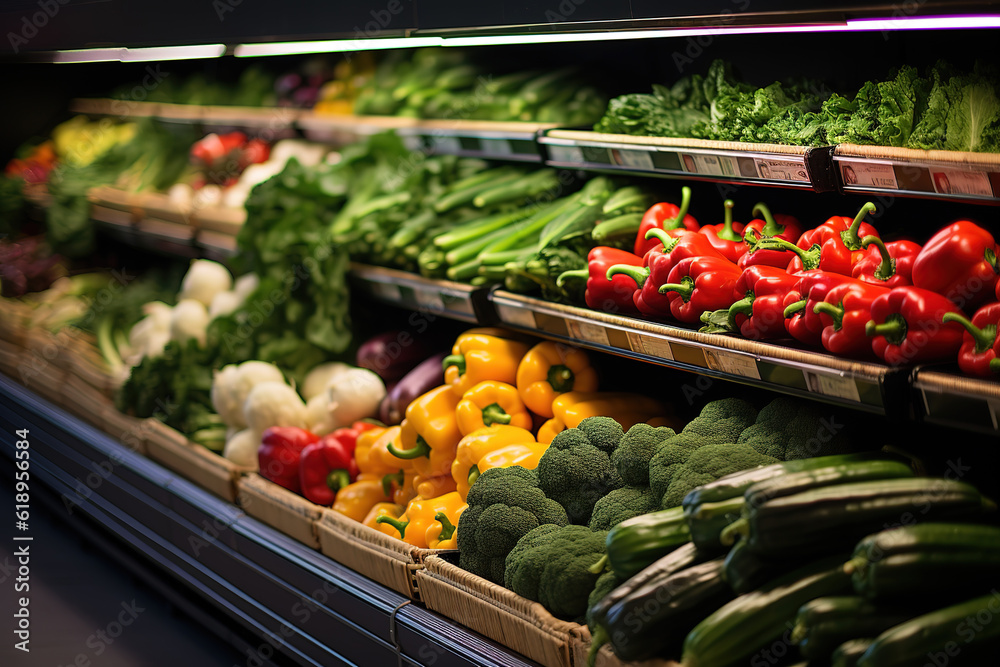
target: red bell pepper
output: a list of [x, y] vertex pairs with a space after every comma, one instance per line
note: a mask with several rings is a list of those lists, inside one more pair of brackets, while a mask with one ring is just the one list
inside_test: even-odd
[[634, 247], [634, 253], [639, 256], [643, 256], [652, 248], [657, 247], [657, 242], [651, 239], [647, 233], [652, 229], [660, 229], [666, 231], [672, 235], [679, 231], [697, 231], [700, 226], [696, 219], [687, 214], [691, 197], [691, 189], [685, 186], [682, 190], [682, 198], [680, 207], [668, 202], [663, 202], [655, 204], [645, 212], [641, 221]]
[[749, 222], [744, 229], [743, 237], [748, 249], [739, 259], [738, 264], [741, 268], [756, 265], [765, 265], [786, 268], [794, 257], [790, 251], [783, 249], [757, 248], [757, 241], [766, 238], [780, 238], [794, 244], [798, 242], [802, 232], [801, 226], [795, 217], [787, 215], [772, 215], [766, 204], [758, 203], [753, 210], [753, 214], [759, 217]]
[[686, 258], [675, 264], [669, 273], [667, 282], [658, 286], [659, 294], [668, 294], [670, 301], [670, 311], [674, 318], [682, 322], [692, 324], [700, 321], [702, 313], [728, 308], [735, 301], [734, 288], [741, 272], [736, 264], [722, 257], [703, 256]]
[[557, 285], [561, 288], [566, 280], [576, 278], [586, 279], [585, 302], [589, 308], [606, 312], [633, 315], [639, 312], [633, 302], [633, 294], [636, 290], [633, 279], [625, 275], [609, 275], [608, 271], [612, 266], [621, 265], [641, 267], [644, 259], [632, 253], [614, 248], [600, 246], [592, 249], [588, 255], [588, 268], [584, 269], [564, 272], [557, 278]]
[[802, 274], [794, 289], [787, 294], [783, 301], [786, 332], [798, 341], [810, 347], [821, 348], [824, 325], [819, 315], [814, 312], [814, 306], [825, 298], [828, 292], [836, 286], [846, 283], [860, 283], [854, 279], [844, 275], [821, 271], [811, 271]]
[[958, 353], [958, 364], [963, 373], [985, 377], [990, 377], [1000, 373], [1000, 337], [997, 332], [1000, 327], [1000, 303], [990, 303], [980, 308], [973, 316], [971, 321], [958, 313], [948, 313], [942, 318], [944, 322], [955, 322], [964, 327], [963, 342]]
[[855, 264], [852, 273], [853, 277], [867, 283], [890, 288], [912, 285], [912, 266], [922, 246], [913, 242], [904, 240], [886, 243], [876, 236], [866, 236], [862, 241], [862, 246], [866, 251], [862, 258]]
[[819, 315], [823, 326], [821, 341], [824, 348], [833, 355], [858, 358], [873, 358], [872, 346], [866, 333], [866, 326], [871, 317], [871, 304], [879, 296], [888, 293], [888, 289], [855, 281], [839, 285], [829, 290], [823, 300], [816, 303], [812, 311]]
[[998, 274], [997, 255], [1000, 251], [992, 233], [968, 220], [960, 220], [940, 230], [926, 243], [914, 262], [912, 273], [913, 285], [945, 295], [961, 308], [970, 312], [991, 298], [996, 288]]
[[354, 455], [357, 440], [360, 434], [382, 426], [372, 421], [358, 421], [350, 426], [337, 429], [321, 438], [318, 442], [309, 445], [302, 451], [299, 469], [301, 492], [308, 500], [321, 505], [332, 505], [339, 489], [355, 481], [359, 472]]
[[270, 427], [263, 432], [261, 445], [258, 449], [259, 473], [265, 478], [298, 494], [301, 490], [299, 468], [303, 450], [308, 446], [319, 441], [319, 436], [305, 429], [294, 427]]
[[728, 310], [728, 319], [730, 327], [739, 331], [744, 337], [756, 340], [782, 338], [786, 336], [783, 300], [786, 295], [794, 289], [800, 278], [776, 267], [762, 265], [748, 267], [742, 271], [734, 289], [734, 296], [737, 300]]
[[793, 258], [788, 267], [789, 272], [797, 272], [803, 270], [820, 269], [851, 276], [854, 265], [865, 255], [861, 245], [862, 237], [878, 236], [878, 232], [873, 227], [861, 221], [870, 212], [874, 212], [876, 206], [869, 202], [864, 205], [853, 220], [843, 216], [834, 216], [818, 227], [803, 233], [796, 245], [800, 248], [799, 257]]
[[658, 245], [647, 252], [643, 260], [645, 267], [640, 269], [626, 265], [617, 265], [609, 269], [607, 276], [625, 275], [636, 284], [633, 302], [641, 314], [653, 317], [671, 317], [671, 300], [669, 296], [659, 292], [659, 287], [668, 281], [670, 272], [677, 263], [687, 258], [707, 256], [721, 257], [706, 236], [684, 230], [682, 235], [672, 237], [662, 229], [651, 229], [647, 234], [652, 239], [656, 239]]
[[724, 203], [725, 211], [723, 223], [712, 225], [703, 225], [697, 232], [706, 236], [717, 251], [724, 257], [735, 264], [747, 250], [747, 245], [743, 239], [744, 223], [733, 223], [733, 213], [734, 201], [726, 199]]
[[873, 300], [870, 310], [871, 317], [864, 330], [870, 338], [873, 352], [886, 363], [893, 366], [897, 365], [950, 360], [954, 358], [962, 344], [963, 332], [961, 325], [944, 318], [949, 314], [962, 315], [951, 301], [935, 292], [911, 286], [894, 288]]

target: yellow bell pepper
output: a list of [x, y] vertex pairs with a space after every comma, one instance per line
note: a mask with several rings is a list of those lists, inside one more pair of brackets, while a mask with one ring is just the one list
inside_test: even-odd
[[375, 520], [386, 534], [393, 535], [418, 548], [429, 548], [427, 537], [428, 530], [435, 523], [442, 525], [435, 515], [443, 514], [452, 525], [457, 525], [459, 516], [467, 505], [457, 492], [452, 492], [430, 499], [418, 496], [409, 503], [404, 514], [397, 519], [384, 515]]
[[510, 384], [515, 384], [518, 364], [530, 347], [526, 344], [515, 340], [482, 334], [464, 334], [457, 339], [452, 349], [452, 354], [444, 359], [445, 381], [454, 388], [456, 395], [460, 397], [479, 382], [493, 380]]
[[377, 428], [366, 431], [359, 435], [356, 441], [355, 456], [359, 472], [375, 474], [382, 476], [413, 468], [413, 462], [407, 459], [398, 458], [390, 453], [389, 446], [393, 445], [397, 446], [401, 436], [401, 426], [393, 426], [388, 428]]
[[417, 495], [426, 498], [430, 498], [439, 496], [456, 491], [456, 484], [449, 473], [448, 475], [426, 478], [418, 476], [413, 480], [413, 487]]
[[451, 469], [451, 477], [463, 499], [466, 497], [469, 488], [474, 481], [473, 475], [477, 476], [483, 471], [477, 466], [483, 458], [492, 451], [524, 443], [534, 443], [534, 438], [530, 431], [517, 426], [499, 425], [498, 426], [481, 428], [465, 436], [459, 443]]
[[588, 355], [581, 349], [550, 341], [546, 341], [537, 344], [526, 353], [518, 367], [516, 377], [516, 384], [519, 395], [526, 406], [536, 414], [549, 418], [553, 417], [552, 402], [560, 394], [571, 391], [586, 392], [596, 392], [598, 387], [598, 377], [595, 369], [591, 367]]
[[557, 418], [553, 417], [542, 424], [539, 428], [537, 435], [537, 441], [546, 445], [550, 444], [556, 435], [566, 429], [566, 425], [562, 421]]
[[338, 491], [332, 509], [356, 521], [360, 522], [364, 520], [368, 513], [376, 504], [389, 502], [390, 498], [383, 492], [382, 475], [368, 473], [358, 475], [357, 481], [342, 488]]
[[462, 437], [457, 424], [456, 413], [459, 397], [445, 384], [422, 395], [410, 403], [406, 410], [405, 417], [401, 425], [401, 438], [399, 444], [392, 443], [389, 447], [389, 453], [398, 459], [407, 460], [410, 467], [423, 477], [434, 477], [448, 474], [458, 443]]
[[405, 505], [401, 505], [389, 502], [382, 502], [373, 506], [362, 522], [365, 525], [377, 530], [381, 530], [381, 526], [377, 522], [378, 516], [389, 516], [393, 518], [397, 518], [402, 515], [405, 510]]
[[554, 417], [563, 423], [568, 428], [575, 428], [583, 419], [593, 416], [604, 416], [615, 418], [625, 428], [654, 417], [670, 414], [670, 410], [661, 402], [640, 394], [611, 392], [596, 392], [590, 393], [573, 391], [558, 395], [553, 402]]
[[456, 417], [459, 430], [463, 437], [481, 428], [497, 425], [510, 425], [529, 430], [533, 424], [532, 417], [521, 400], [517, 390], [513, 385], [495, 381], [485, 381], [477, 384], [466, 392], [456, 407]]

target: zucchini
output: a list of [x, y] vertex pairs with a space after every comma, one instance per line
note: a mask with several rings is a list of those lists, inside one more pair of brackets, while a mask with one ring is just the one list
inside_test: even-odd
[[843, 484], [873, 480], [893, 479], [913, 477], [913, 472], [909, 465], [898, 461], [888, 460], [876, 460], [845, 463], [833, 466], [818, 468], [791, 473], [757, 483], [747, 489], [744, 495], [747, 507], [758, 507], [765, 502], [815, 489]]
[[606, 201], [602, 208], [602, 213], [606, 215], [633, 212], [645, 213], [656, 201], [656, 196], [637, 186], [628, 186], [619, 189]]
[[442, 213], [472, 202], [477, 195], [500, 185], [514, 182], [524, 176], [522, 171], [509, 170], [506, 174], [499, 175], [491, 179], [461, 189], [455, 188], [450, 190], [448, 194], [443, 195], [434, 205], [435, 212]]
[[830, 658], [831, 667], [856, 667], [860, 658], [874, 642], [874, 638], [860, 638], [846, 641], [834, 650]]
[[596, 604], [590, 608], [589, 614], [596, 624], [602, 625], [610, 607], [630, 595], [641, 586], [651, 581], [667, 577], [681, 570], [703, 561], [703, 559], [693, 544], [688, 543], [665, 555], [624, 582]]
[[719, 667], [735, 664], [745, 664], [758, 652], [781, 640], [802, 605], [814, 598], [844, 593], [850, 590], [849, 576], [844, 572], [838, 558], [826, 558], [782, 576], [760, 589], [738, 597], [722, 607], [700, 622], [688, 635], [683, 644], [682, 667]]
[[531, 173], [511, 183], [498, 185], [499, 186], [480, 192], [473, 200], [473, 205], [479, 208], [506, 202], [515, 202], [536, 197], [548, 191], [554, 191], [553, 194], [557, 196], [563, 188], [556, 172], [552, 170], [540, 170]]
[[721, 578], [722, 558], [716, 559], [688, 567], [664, 577], [658, 577], [634, 589], [630, 594], [609, 607], [602, 626], [618, 658], [625, 661], [641, 660], [659, 655], [678, 655], [688, 632], [701, 620], [733, 599], [732, 592]]
[[[852, 582], [856, 593], [870, 599], [912, 598], [917, 599], [932, 597], [940, 601], [948, 601], [982, 595], [995, 584], [1000, 570], [1000, 527], [946, 523], [925, 523], [882, 531], [866, 537], [857, 544], [852, 558], [844, 567], [852, 576]], [[920, 582], [919, 588], [914, 586], [914, 582]]]
[[627, 213], [603, 220], [594, 226], [591, 232], [592, 239], [597, 242], [604, 243], [610, 240], [616, 240], [626, 237], [634, 238], [638, 232], [643, 218], [643, 213]]
[[490, 216], [477, 218], [459, 225], [445, 233], [434, 238], [433, 243], [438, 247], [448, 251], [458, 248], [487, 234], [506, 227], [527, 217], [533, 213], [531, 207], [523, 207], [513, 211]]
[[745, 491], [753, 484], [789, 473], [836, 465], [856, 461], [879, 459], [885, 459], [886, 455], [879, 452], [865, 452], [861, 453], [810, 458], [783, 462], [730, 474], [696, 488], [683, 499], [682, 506], [686, 508], [704, 503], [721, 501], [744, 495]]
[[1000, 593], [995, 592], [921, 615], [893, 627], [880, 634], [857, 661], [857, 667], [905, 667], [928, 664], [956, 664], [955, 657], [964, 665], [985, 665], [996, 664], [997, 652], [1000, 647]]
[[691, 539], [698, 550], [706, 554], [724, 553], [726, 549], [720, 541], [720, 535], [727, 526], [740, 518], [745, 501], [743, 497], [738, 496], [730, 499], [711, 503], [704, 503], [687, 508], [682, 508], [691, 535]]
[[873, 638], [888, 629], [921, 614], [919, 609], [878, 605], [858, 596], [831, 596], [818, 598], [804, 604], [798, 611], [791, 637], [792, 641], [798, 644], [803, 657], [813, 660], [826, 660], [838, 646], [849, 640], [859, 638]]
[[979, 519], [996, 510], [996, 504], [969, 484], [945, 479], [917, 478], [876, 480], [830, 486], [765, 501], [756, 506], [746, 505], [744, 517], [726, 528], [722, 536], [723, 543], [737, 534], [743, 535], [753, 551], [766, 555], [781, 555], [791, 553], [806, 555], [850, 547], [867, 534], [890, 525], [907, 524], [917, 520], [942, 519], [967, 521]]
[[612, 569], [619, 578], [626, 579], [634, 575], [668, 553], [690, 541], [690, 533], [681, 508], [677, 507], [634, 517], [620, 523], [609, 531], [606, 540], [607, 555]]

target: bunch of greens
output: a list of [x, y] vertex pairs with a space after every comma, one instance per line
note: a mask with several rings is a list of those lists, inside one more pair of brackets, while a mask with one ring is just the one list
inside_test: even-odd
[[761, 89], [736, 79], [727, 63], [717, 59], [704, 76], [697, 74], [681, 79], [671, 87], [655, 86], [652, 94], [629, 94], [611, 100], [605, 115], [593, 129], [607, 133], [801, 145], [816, 145], [846, 143], [943, 150], [990, 152], [1000, 151], [1000, 98], [997, 93], [1000, 78], [994, 69], [978, 64], [971, 73], [961, 72], [941, 61], [922, 76], [915, 67], [903, 67], [882, 81], [867, 81], [854, 96], [835, 93], [818, 81], [776, 82]]
[[823, 139], [813, 121], [828, 92], [818, 81], [804, 81], [785, 84], [777, 82], [761, 89], [737, 79], [728, 63], [716, 59], [705, 75], [697, 74], [683, 78], [670, 87], [654, 86], [653, 94], [630, 94], [611, 100], [605, 115], [594, 127], [599, 132], [654, 136], [691, 137], [704, 139], [766, 143], [820, 143]]
[[914, 67], [904, 67], [887, 80], [879, 82], [866, 81], [853, 100], [835, 95], [824, 103], [821, 118], [829, 142], [879, 145], [908, 148], [982, 152], [1000, 152], [1000, 102], [997, 91], [1000, 81], [995, 70], [978, 64], [972, 73], [959, 72], [947, 63], [939, 62], [922, 77]]
[[456, 118], [510, 121], [554, 122], [572, 126], [588, 125], [600, 116], [608, 99], [594, 87], [582, 84], [576, 70], [569, 68], [545, 71], [520, 71], [497, 76], [470, 62], [470, 54], [454, 49], [439, 48], [389, 54], [379, 65], [374, 76], [359, 90], [354, 109], [357, 114], [397, 115], [425, 118]]
[[86, 166], [60, 165], [49, 176], [48, 189], [53, 201], [45, 213], [49, 241], [57, 252], [70, 257], [78, 257], [90, 253], [94, 247], [94, 229], [90, 214], [88, 193], [92, 188], [104, 185], [112, 185], [133, 192], [145, 190], [164, 190], [175, 183], [188, 165], [188, 150], [197, 137], [194, 129], [185, 125], [167, 125], [151, 119], [138, 120], [135, 134], [130, 140], [115, 144]]

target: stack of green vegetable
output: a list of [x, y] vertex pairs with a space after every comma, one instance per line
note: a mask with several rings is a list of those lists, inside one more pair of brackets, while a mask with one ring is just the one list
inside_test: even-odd
[[557, 286], [557, 279], [563, 272], [585, 268], [587, 252], [598, 243], [626, 245], [637, 231], [644, 211], [657, 198], [650, 190], [601, 176], [591, 179], [576, 193], [579, 183], [568, 172], [508, 165], [490, 168], [478, 160], [402, 153], [396, 170], [361, 183], [332, 223], [333, 238], [358, 261], [418, 272], [427, 277], [484, 284], [504, 281], [507, 288], [520, 293], [538, 293], [552, 301], [580, 301], [572, 286]]
[[720, 60], [713, 62], [706, 74], [682, 78], [671, 87], [655, 86], [652, 94], [629, 94], [611, 100], [604, 117], [595, 125], [596, 132], [801, 145], [816, 145], [845, 143], [926, 149], [987, 152], [1000, 152], [1000, 77], [994, 69], [978, 63], [972, 72], [964, 72], [942, 61], [922, 74], [914, 67], [904, 66], [881, 81], [868, 81], [853, 95], [839, 95], [819, 81], [775, 82], [761, 89], [735, 78], [729, 64]]
[[[779, 397], [759, 410], [742, 399], [723, 399], [707, 403], [699, 415], [676, 434], [671, 428], [639, 423], [626, 431], [611, 417], [590, 417], [556, 435], [532, 472], [519, 467], [488, 470], [471, 487], [467, 500], [469, 507], [460, 520], [458, 543], [461, 567], [541, 603], [556, 615], [570, 619], [583, 617], [591, 591], [597, 586], [602, 567], [591, 567], [606, 555], [617, 582], [632, 576], [668, 552], [694, 539], [681, 500], [697, 487], [738, 471], [757, 469], [780, 460], [828, 453], [844, 447], [850, 428], [826, 435], [824, 417], [805, 401]], [[708, 507], [702, 520], [709, 530], [700, 527], [696, 542], [704, 552], [706, 539], [716, 541], [734, 508], [726, 506], [724, 511]], [[791, 470], [801, 461], [788, 461]]]
[[440, 48], [393, 52], [378, 65], [375, 75], [361, 88], [355, 101], [354, 112], [358, 114], [397, 115], [424, 118], [447, 118], [504, 121], [532, 121], [576, 126], [589, 125], [599, 118], [608, 98], [592, 86], [584, 85], [574, 68], [515, 72], [495, 76], [492, 69], [481, 68], [471, 62], [470, 54], [457, 49]]
[[875, 452], [806, 458], [747, 469], [696, 487], [683, 498], [683, 508], [658, 512], [627, 521], [607, 533], [608, 572], [601, 575], [591, 597], [587, 618], [593, 635], [591, 658], [608, 642], [619, 659], [680, 658], [685, 667], [769, 663], [793, 658], [798, 652], [812, 664], [859, 665], [907, 665], [939, 651], [974, 659], [996, 649], [1000, 636], [1000, 623], [982, 622], [981, 632], [963, 632], [961, 620], [994, 603], [1000, 531], [994, 524], [996, 505], [965, 482], [919, 477], [919, 463]]

